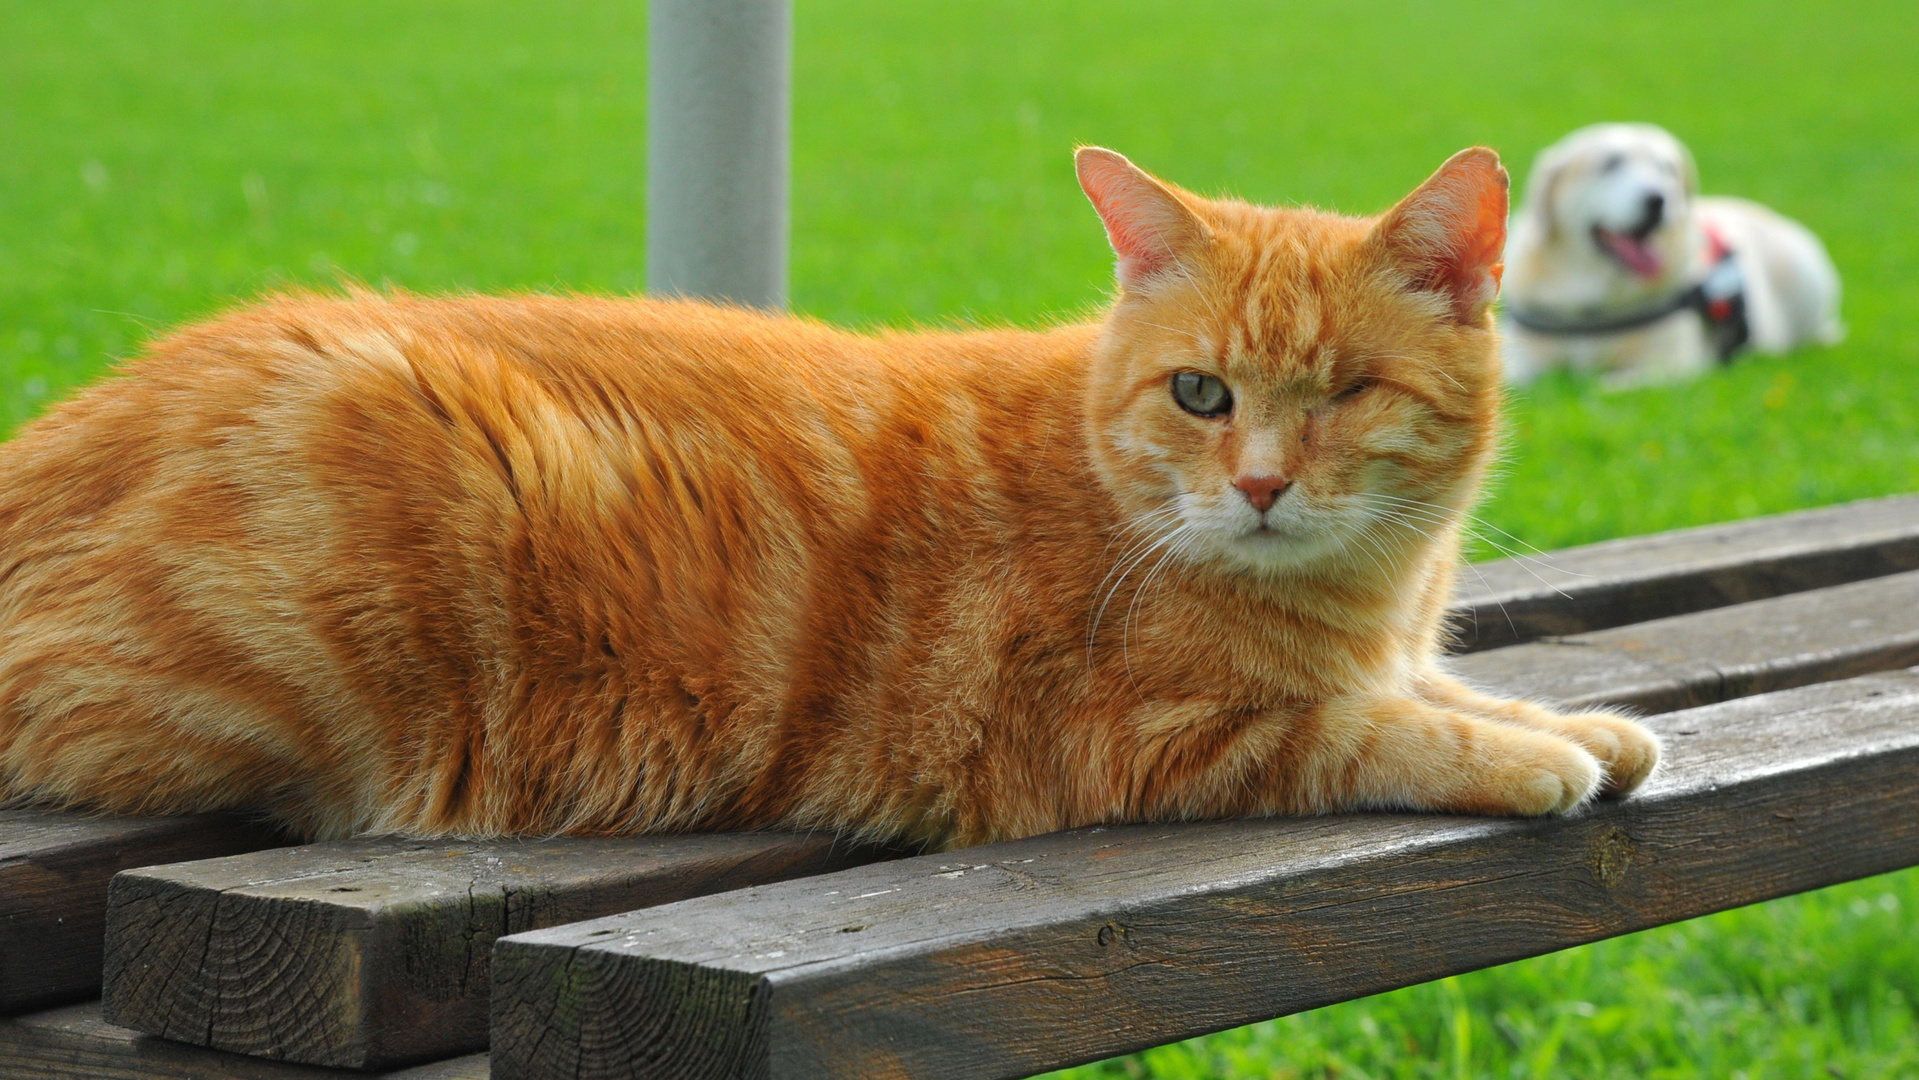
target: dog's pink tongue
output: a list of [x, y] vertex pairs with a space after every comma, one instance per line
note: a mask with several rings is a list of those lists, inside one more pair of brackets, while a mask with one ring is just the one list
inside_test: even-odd
[[1661, 267], [1658, 256], [1641, 240], [1626, 234], [1603, 230], [1597, 230], [1598, 237], [1610, 252], [1632, 271], [1642, 276], [1650, 278], [1658, 276]]

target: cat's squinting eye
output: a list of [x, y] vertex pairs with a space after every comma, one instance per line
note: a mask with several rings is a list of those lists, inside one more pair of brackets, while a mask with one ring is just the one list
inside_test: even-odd
[[1217, 418], [1230, 412], [1233, 404], [1232, 394], [1222, 380], [1210, 375], [1191, 371], [1175, 373], [1171, 381], [1172, 393], [1177, 403], [1188, 412], [1204, 418]]
[[1334, 394], [1331, 399], [1335, 403], [1348, 401], [1356, 398], [1377, 385], [1377, 380], [1370, 378], [1362, 378], [1347, 386]]

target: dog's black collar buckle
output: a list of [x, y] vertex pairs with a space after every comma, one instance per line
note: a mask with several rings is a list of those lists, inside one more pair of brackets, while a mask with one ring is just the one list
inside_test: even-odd
[[1566, 315], [1509, 305], [1504, 312], [1516, 324], [1532, 332], [1550, 336], [1567, 336], [1617, 333], [1648, 326], [1681, 311], [1692, 310], [1700, 315], [1719, 364], [1729, 363], [1750, 338], [1743, 274], [1732, 252], [1716, 231], [1706, 228], [1712, 263], [1701, 281], [1637, 311], [1601, 316]]
[[1730, 363], [1739, 349], [1748, 343], [1750, 336], [1743, 273], [1731, 250], [1714, 231], [1707, 229], [1715, 259], [1702, 281], [1687, 293], [1705, 324], [1706, 333], [1720, 365]]

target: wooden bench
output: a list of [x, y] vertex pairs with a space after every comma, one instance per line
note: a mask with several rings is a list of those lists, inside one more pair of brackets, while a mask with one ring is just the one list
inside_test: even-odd
[[459, 844], [376, 839], [292, 847], [270, 833], [215, 819], [116, 821], [11, 811], [0, 817], [0, 1013], [0, 1077], [341, 1077], [341, 1066], [415, 1079], [485, 1075], [489, 1001], [494, 1077], [1023, 1076], [1919, 862], [1919, 670], [1919, 564], [1919, 498], [1895, 498], [1479, 565], [1461, 590], [1462, 674], [1499, 692], [1638, 708], [1668, 740], [1668, 762], [1640, 794], [1566, 818], [1532, 822], [1392, 814], [1091, 829], [922, 857], [779, 834]]

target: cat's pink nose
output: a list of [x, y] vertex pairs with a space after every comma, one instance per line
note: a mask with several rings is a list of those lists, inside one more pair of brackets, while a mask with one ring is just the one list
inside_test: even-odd
[[1291, 480], [1277, 476], [1244, 476], [1236, 480], [1234, 486], [1243, 492], [1253, 507], [1262, 513], [1270, 509], [1281, 495], [1291, 486]]

